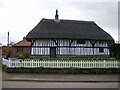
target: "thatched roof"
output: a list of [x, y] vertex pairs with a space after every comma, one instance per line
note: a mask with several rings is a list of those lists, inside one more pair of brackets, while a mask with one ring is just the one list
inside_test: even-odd
[[70, 20], [64, 20], [56, 21], [53, 19], [43, 19], [27, 34], [26, 39], [28, 40], [40, 38], [57, 38], [72, 39], [82, 39], [97, 40], [113, 40], [113, 38], [106, 32], [102, 29], [96, 24], [92, 21], [86, 21]]

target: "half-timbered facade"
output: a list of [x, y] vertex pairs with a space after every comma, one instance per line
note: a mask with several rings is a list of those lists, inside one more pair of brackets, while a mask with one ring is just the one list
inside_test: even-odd
[[109, 45], [114, 42], [113, 38], [106, 32], [102, 29], [96, 24], [92, 21], [87, 21], [69, 20], [60, 20], [58, 17], [57, 10], [56, 12], [55, 19], [43, 19], [30, 31], [26, 37], [26, 39], [32, 42], [31, 53], [31, 55], [36, 56], [48, 56], [53, 57], [70, 56], [74, 57], [91, 56], [98, 56], [96, 57], [105, 56], [109, 56], [110, 52], [109, 51]]

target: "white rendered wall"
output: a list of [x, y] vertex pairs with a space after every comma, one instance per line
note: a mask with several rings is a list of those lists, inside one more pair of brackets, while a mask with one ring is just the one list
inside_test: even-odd
[[[108, 48], [104, 48], [104, 52], [100, 53], [102, 52], [99, 52], [99, 48], [98, 47], [108, 47], [107, 43], [105, 42], [102, 43], [104, 44], [99, 44], [99, 42], [96, 42], [95, 46], [96, 48], [93, 49], [91, 44], [87, 39], [85, 43], [86, 44], [77, 44], [77, 40], [73, 40], [72, 44], [71, 42], [71, 46], [70, 48], [68, 47], [71, 41], [72, 40], [63, 39], [55, 40], [58, 44], [58, 49], [57, 46], [53, 40], [51, 39], [40, 39], [36, 40], [33, 44], [33, 46], [31, 50], [31, 55], [50, 55], [50, 47], [56, 47], [56, 54], [59, 55], [109, 55], [109, 50]], [[88, 48], [83, 48], [85, 47], [90, 47]]]

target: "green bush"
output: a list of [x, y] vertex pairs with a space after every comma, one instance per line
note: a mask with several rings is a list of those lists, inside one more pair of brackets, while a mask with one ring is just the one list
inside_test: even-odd
[[4, 58], [7, 59], [10, 57], [11, 57], [11, 52], [7, 52], [7, 53]]
[[73, 74], [75, 73], [75, 69], [72, 67], [70, 67], [68, 71], [68, 73]]
[[115, 57], [116, 59], [120, 59], [120, 44], [114, 44], [110, 46], [110, 53], [111, 57]]
[[30, 53], [27, 52], [23, 53], [17, 56], [18, 59], [22, 59], [29, 58], [29, 54]]

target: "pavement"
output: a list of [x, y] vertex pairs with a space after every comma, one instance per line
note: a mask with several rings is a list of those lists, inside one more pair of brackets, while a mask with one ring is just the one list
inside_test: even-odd
[[5, 81], [29, 81], [44, 82], [119, 82], [118, 75], [116, 74], [28, 74], [12, 73], [7, 73], [3, 71], [2, 74], [2, 80]]

